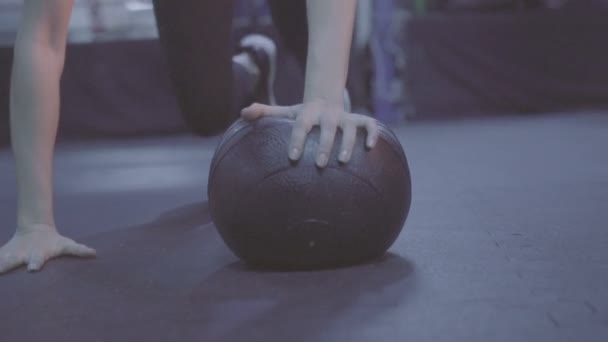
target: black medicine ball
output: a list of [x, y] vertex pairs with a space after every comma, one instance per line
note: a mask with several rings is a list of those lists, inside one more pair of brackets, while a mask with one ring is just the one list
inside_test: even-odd
[[411, 180], [406, 156], [398, 140], [389, 128], [379, 122], [380, 132], [376, 146], [370, 150], [365, 148], [365, 130], [360, 128], [350, 162], [345, 164], [339, 163], [337, 159], [342, 136], [337, 133], [333, 151], [327, 167], [319, 168], [315, 165], [320, 129], [316, 126], [309, 135], [301, 158], [297, 163], [288, 159], [288, 147], [294, 122], [290, 119], [265, 117], [252, 122], [239, 119], [228, 129], [217, 147], [211, 165], [208, 187], [209, 206], [212, 218], [222, 238], [230, 249], [245, 262], [255, 267], [270, 269], [304, 269], [327, 268], [351, 265], [372, 260], [383, 255], [399, 236], [409, 212], [411, 201]]

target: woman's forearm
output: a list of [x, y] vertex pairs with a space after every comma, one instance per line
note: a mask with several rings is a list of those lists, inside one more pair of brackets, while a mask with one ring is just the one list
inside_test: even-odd
[[64, 53], [42, 43], [27, 41], [18, 41], [15, 46], [14, 58], [11, 83], [10, 106], [11, 138], [16, 165], [18, 190], [18, 207], [17, 218], [19, 227], [36, 225], [47, 226], [54, 226], [53, 211], [52, 167], [53, 152], [59, 116], [59, 83], [64, 61]]
[[342, 103], [348, 70], [351, 43], [356, 7], [356, 0], [307, 0], [307, 7], [309, 34], [309, 40], [305, 84], [304, 101], [310, 101], [321, 100], [336, 103]]
[[74, 0], [26, 0], [23, 11], [23, 16], [15, 44], [10, 89], [10, 119], [12, 147], [16, 163], [18, 194], [18, 204], [17, 219], [18, 227], [53, 227], [55, 223], [53, 215], [53, 154], [60, 111], [60, 80], [64, 65], [69, 21]]

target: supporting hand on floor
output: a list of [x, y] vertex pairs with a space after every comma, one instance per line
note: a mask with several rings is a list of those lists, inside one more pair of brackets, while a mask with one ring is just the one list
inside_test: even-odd
[[264, 116], [275, 116], [292, 118], [296, 121], [292, 133], [291, 141], [289, 147], [289, 159], [298, 160], [301, 156], [308, 134], [314, 126], [320, 126], [321, 132], [316, 163], [320, 168], [326, 166], [334, 144], [335, 136], [338, 127], [343, 134], [339, 157], [339, 161], [346, 164], [350, 159], [358, 128], [365, 128], [367, 132], [366, 147], [374, 148], [378, 135], [378, 129], [375, 119], [364, 115], [345, 112], [343, 105], [335, 105], [321, 101], [316, 101], [292, 106], [269, 106], [256, 103], [242, 110], [241, 116], [248, 120], [254, 120]]
[[59, 234], [54, 227], [31, 227], [17, 229], [13, 237], [7, 244], [0, 248], [0, 274], [2, 274], [19, 267], [23, 265], [27, 266], [28, 272], [39, 271], [48, 260], [64, 255], [68, 256], [85, 257], [90, 258], [96, 256], [96, 251], [86, 246], [76, 242]]

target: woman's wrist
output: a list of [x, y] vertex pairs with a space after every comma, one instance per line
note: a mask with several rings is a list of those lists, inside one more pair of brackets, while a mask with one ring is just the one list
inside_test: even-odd
[[324, 70], [320, 67], [315, 66], [315, 62], [309, 62], [306, 76], [303, 101], [304, 103], [313, 102], [321, 102], [335, 104], [342, 104], [343, 100], [345, 85], [345, 75], [335, 70]]

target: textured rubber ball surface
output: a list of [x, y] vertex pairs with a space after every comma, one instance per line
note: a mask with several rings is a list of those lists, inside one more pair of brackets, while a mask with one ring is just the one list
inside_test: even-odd
[[288, 159], [288, 146], [294, 121], [282, 118], [263, 118], [253, 122], [238, 119], [225, 133], [215, 151], [209, 175], [208, 194], [211, 216], [224, 242], [242, 260], [257, 268], [284, 270], [332, 268], [366, 262], [381, 256], [389, 249], [403, 229], [411, 205], [411, 180], [407, 159], [401, 144], [389, 128], [379, 122], [380, 134], [376, 146], [370, 150], [365, 148], [365, 131], [360, 128], [350, 162], [343, 164], [337, 162], [342, 133], [337, 133], [336, 140], [328, 166], [322, 170], [315, 165], [320, 129], [315, 127], [309, 134], [301, 159], [295, 163]]

